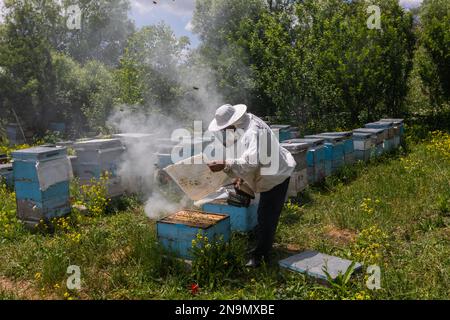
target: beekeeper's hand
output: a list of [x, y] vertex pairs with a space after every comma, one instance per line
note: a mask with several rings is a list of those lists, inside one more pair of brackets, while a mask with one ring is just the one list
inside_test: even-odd
[[209, 163], [208, 162], [208, 166], [212, 172], [218, 172], [223, 171], [225, 167], [225, 163], [222, 161], [214, 161]]
[[243, 182], [244, 181], [240, 178], [236, 178], [233, 183], [235, 188], [238, 190], [240, 189], [241, 185]]

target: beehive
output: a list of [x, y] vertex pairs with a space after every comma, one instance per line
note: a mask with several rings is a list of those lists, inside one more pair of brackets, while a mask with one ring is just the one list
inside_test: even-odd
[[365, 125], [365, 128], [376, 129], [383, 129], [384, 131], [385, 136], [384, 137], [385, 140], [390, 139], [392, 139], [394, 136], [394, 124], [391, 122], [372, 122], [374, 123], [369, 123]]
[[13, 167], [12, 163], [8, 163], [4, 164], [0, 164], [0, 179], [1, 177], [8, 187], [12, 187], [14, 183], [13, 180]]
[[331, 171], [334, 172], [343, 166], [345, 163], [343, 138], [339, 136], [333, 136], [322, 134], [316, 135], [306, 136], [306, 138], [321, 138], [325, 140], [325, 150], [326, 148], [325, 157], [325, 162], [331, 162]]
[[300, 137], [300, 131], [298, 127], [291, 127], [289, 130], [290, 134], [290, 138], [288, 139], [296, 139]]
[[307, 163], [308, 183], [311, 184], [319, 183], [321, 181], [326, 177], [325, 166], [325, 152], [324, 139], [310, 139], [307, 138], [303, 139], [291, 139], [284, 142], [289, 144], [296, 143], [307, 143], [309, 146], [307, 153], [306, 159]]
[[381, 119], [380, 122], [392, 122], [394, 127], [394, 133], [393, 148], [398, 148], [402, 142], [402, 139], [404, 135], [404, 120], [402, 119]]
[[291, 129], [290, 125], [271, 125], [270, 127], [274, 133], [279, 135], [279, 141], [282, 142], [291, 139], [292, 134], [290, 130]]
[[158, 240], [164, 248], [183, 258], [192, 259], [191, 247], [192, 249], [192, 240], [196, 239], [198, 233], [206, 237], [211, 241], [216, 238], [222, 236], [224, 241], [229, 241], [231, 232], [230, 219], [229, 215], [203, 213], [199, 211], [183, 210], [167, 217], [157, 222], [157, 232]]
[[346, 155], [354, 152], [353, 139], [353, 133], [350, 131], [346, 131], [348, 132], [326, 132], [321, 134], [321, 135], [330, 136], [337, 136], [342, 138], [343, 139], [344, 147], [344, 154]]
[[368, 133], [372, 135], [373, 137], [373, 141], [374, 145], [382, 144], [386, 138], [387, 135], [384, 129], [361, 128], [360, 128], [353, 130], [354, 133]]
[[[41, 220], [48, 220], [52, 218], [62, 216], [70, 212], [69, 188], [71, 172], [66, 148], [33, 147], [33, 148], [12, 152], [13, 160], [14, 182], [17, 204], [17, 212], [18, 218], [24, 222], [27, 226], [33, 227]], [[55, 166], [59, 166], [57, 172], [52, 173], [51, 170], [56, 170]], [[42, 172], [40, 168], [47, 168], [47, 171]]]
[[114, 197], [122, 195], [124, 191], [118, 176], [118, 172], [125, 149], [120, 140], [118, 139], [95, 139], [93, 140], [83, 141], [75, 143], [74, 147], [77, 157], [74, 170], [82, 185], [86, 185], [90, 184], [92, 179], [100, 179], [103, 174], [108, 173], [109, 176], [107, 188], [109, 197]]
[[401, 137], [404, 133], [404, 119], [381, 119], [380, 122], [388, 122], [393, 123], [395, 131], [395, 135], [400, 135]]
[[292, 175], [291, 174], [290, 182], [288, 188], [288, 196], [291, 197], [295, 197], [301, 192], [307, 188], [308, 184], [308, 169], [306, 168], [300, 171], [294, 171]]
[[307, 143], [291, 143], [293, 142], [287, 143], [286, 142], [281, 144], [281, 146], [290, 152], [294, 158], [297, 164], [296, 167], [295, 171], [300, 171], [307, 168], [307, 156], [308, 148], [311, 146]]
[[226, 201], [216, 201], [203, 205], [202, 210], [209, 213], [224, 214], [230, 216], [230, 225], [231, 231], [242, 232], [249, 232], [253, 230], [256, 226], [258, 222], [257, 215], [258, 203], [253, 203], [248, 207], [239, 207], [227, 204]]

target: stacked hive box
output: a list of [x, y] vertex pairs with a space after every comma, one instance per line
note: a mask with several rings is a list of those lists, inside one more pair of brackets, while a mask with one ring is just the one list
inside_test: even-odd
[[8, 159], [7, 154], [0, 154], [0, 164], [4, 164], [8, 163]]
[[355, 161], [354, 147], [353, 140], [353, 133], [351, 132], [327, 132], [322, 134], [324, 135], [337, 136], [342, 138], [343, 139], [344, 147], [344, 156], [345, 164], [350, 165], [348, 164], [353, 164]]
[[66, 148], [58, 148], [37, 147], [18, 151], [12, 153], [13, 160], [14, 182], [16, 194], [18, 218], [24, 222], [27, 227], [34, 227], [42, 220], [48, 221], [53, 218], [65, 215], [70, 212], [69, 189], [71, 170]]
[[8, 187], [12, 187], [14, 183], [13, 180], [13, 167], [12, 163], [7, 163], [5, 164], [0, 164], [0, 178], [4, 180], [2, 181], [0, 181], [0, 183], [1, 183], [5, 182]]
[[192, 259], [192, 240], [196, 239], [198, 234], [207, 237], [210, 242], [219, 237], [223, 237], [223, 241], [229, 241], [231, 233], [230, 221], [230, 217], [226, 215], [210, 214], [201, 212], [185, 210], [174, 214], [157, 222], [157, 232], [158, 240], [165, 249], [170, 251], [180, 257], [188, 259]]
[[300, 132], [298, 127], [292, 127], [289, 129], [290, 135], [289, 133], [290, 138], [288, 139], [296, 139], [300, 137]]
[[383, 129], [385, 132], [385, 139], [383, 143], [383, 153], [387, 153], [391, 152], [394, 148], [394, 126], [393, 122], [372, 122], [374, 123], [369, 123], [365, 125], [366, 128], [377, 129]]
[[275, 134], [278, 134], [279, 137], [279, 141], [282, 142], [291, 139], [292, 135], [291, 129], [290, 125], [271, 125], [270, 127]]
[[376, 137], [373, 133], [355, 132], [353, 134], [353, 141], [355, 157], [356, 160], [362, 161], [366, 162], [370, 160], [371, 156], [374, 155], [376, 142]]
[[120, 140], [118, 139], [97, 139], [79, 142], [73, 144], [78, 158], [74, 161], [74, 174], [79, 178], [82, 185], [89, 185], [93, 179], [100, 179], [102, 175], [107, 173], [109, 178], [107, 188], [109, 197], [116, 197], [122, 195], [124, 192], [120, 179], [117, 174], [118, 169], [120, 165], [121, 158], [125, 149]]
[[383, 119], [379, 120], [382, 122], [386, 122], [393, 123], [394, 133], [394, 148], [398, 148], [402, 142], [402, 140], [404, 133], [404, 120], [402, 119]]
[[336, 136], [332, 136], [322, 134], [318, 135], [305, 136], [307, 138], [321, 138], [325, 140], [325, 158], [326, 176], [329, 176], [341, 168], [345, 163], [344, 145], [343, 138]]
[[289, 186], [288, 192], [288, 196], [294, 197], [298, 195], [298, 193], [304, 190], [308, 185], [308, 175], [307, 154], [310, 144], [306, 143], [300, 143], [292, 142], [292, 140], [288, 140], [289, 143], [282, 143], [281, 146], [289, 151], [293, 156], [297, 164], [293, 174], [292, 174]]
[[230, 225], [231, 231], [242, 232], [244, 233], [252, 231], [257, 225], [257, 216], [258, 202], [252, 202], [249, 207], [240, 207], [228, 204], [226, 201], [216, 201], [214, 202], [208, 203], [202, 206], [202, 210], [209, 213], [224, 214], [230, 216]]
[[374, 150], [373, 152], [377, 157], [382, 155], [384, 151], [384, 142], [386, 139], [387, 135], [387, 131], [384, 129], [376, 129], [364, 128], [361, 128], [353, 130], [354, 133], [362, 133], [371, 134], [373, 137]]
[[294, 139], [285, 141], [285, 143], [304, 143], [308, 144], [308, 149], [306, 157], [307, 162], [308, 184], [315, 184], [321, 182], [326, 177], [325, 158], [325, 152], [324, 139], [307, 139]]

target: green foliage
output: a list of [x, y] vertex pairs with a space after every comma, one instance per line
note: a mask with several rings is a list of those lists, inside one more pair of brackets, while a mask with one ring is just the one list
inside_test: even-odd
[[347, 296], [350, 289], [351, 282], [350, 282], [352, 275], [353, 275], [356, 264], [357, 263], [353, 261], [344, 273], [340, 273], [334, 278], [332, 277], [328, 271], [328, 269], [326, 265], [323, 269], [323, 271], [327, 277], [327, 281], [330, 286], [335, 293], [340, 296], [343, 297]]
[[111, 200], [108, 197], [108, 189], [109, 173], [104, 173], [99, 180], [94, 178], [87, 184], [84, 184], [80, 186], [77, 180], [74, 180], [71, 185], [71, 195], [73, 204], [79, 206], [85, 206], [88, 212], [94, 217], [98, 217], [106, 213], [107, 208]]
[[[436, 72], [440, 82], [440, 88], [443, 92], [444, 98], [448, 101], [450, 97], [450, 76], [448, 71], [450, 63], [450, 3], [445, 0], [425, 0], [421, 6], [420, 15], [421, 26], [420, 29], [420, 42], [426, 49], [436, 67]], [[435, 84], [430, 82], [428, 78], [424, 78], [432, 88], [437, 86]]]
[[192, 241], [192, 255], [193, 257], [191, 274], [194, 281], [201, 287], [205, 287], [211, 290], [216, 288], [235, 277], [237, 273], [241, 271], [245, 263], [244, 256], [245, 248], [242, 241], [238, 241], [238, 237], [234, 237], [229, 243], [224, 242], [223, 238], [217, 239], [209, 239], [205, 236], [199, 233], [196, 239]]
[[12, 239], [17, 236], [22, 227], [16, 216], [16, 204], [15, 193], [8, 189], [0, 177], [0, 244], [4, 241], [8, 239]]

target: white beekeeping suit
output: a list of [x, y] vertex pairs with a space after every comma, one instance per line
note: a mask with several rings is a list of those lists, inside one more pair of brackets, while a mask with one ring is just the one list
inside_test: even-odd
[[[287, 150], [280, 146], [278, 139], [268, 125], [258, 117], [249, 113], [245, 113], [240, 119], [233, 123], [237, 130], [234, 137], [235, 143], [227, 148], [226, 166], [224, 171], [230, 175], [243, 179], [253, 190], [256, 193], [266, 192], [285, 181], [293, 173], [296, 163], [292, 155]], [[268, 154], [268, 158], [263, 156]], [[234, 156], [231, 151], [234, 150]]]

